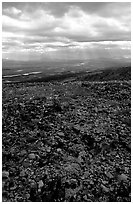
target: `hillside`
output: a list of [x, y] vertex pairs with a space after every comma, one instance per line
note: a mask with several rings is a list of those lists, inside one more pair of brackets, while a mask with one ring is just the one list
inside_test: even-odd
[[14, 202], [112, 202], [131, 202], [131, 80], [131, 70], [128, 66], [127, 68], [100, 70], [92, 72], [86, 72], [70, 77], [53, 79], [49, 81], [17, 83], [3, 83], [2, 104], [2, 165], [3, 189], [2, 193], [3, 201]]
[[90, 72], [86, 75], [83, 77], [81, 77], [81, 80], [84, 81], [104, 81], [119, 80], [119, 81], [124, 80], [131, 80], [131, 67], [120, 67], [118, 68], [111, 68], [103, 70], [99, 70], [95, 72]]
[[[116, 74], [116, 70], [117, 68], [118, 70], [120, 66], [124, 70], [130, 66], [130, 62], [124, 62], [119, 60], [115, 61], [110, 60], [112, 59], [107, 59], [95, 60], [91, 59], [93, 60], [81, 60], [59, 61], [47, 61], [43, 62], [37, 61], [32, 61], [27, 62], [23, 61], [19, 61], [3, 60], [2, 63], [2, 79], [3, 83], [28, 82], [43, 82], [57, 80], [57, 81], [71, 77], [84, 76], [88, 77], [88, 73], [92, 75], [94, 75], [96, 71], [97, 72], [105, 70], [104, 76], [100, 79], [103, 80], [108, 77], [106, 73], [106, 70], [114, 70], [115, 73], [110, 73], [110, 77], [112, 74], [112, 76]], [[91, 77], [91, 81], [93, 78], [100, 77], [95, 75], [96, 76]]]

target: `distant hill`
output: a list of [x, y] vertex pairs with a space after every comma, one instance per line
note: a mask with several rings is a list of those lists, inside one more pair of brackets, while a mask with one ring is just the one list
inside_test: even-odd
[[[60, 81], [69, 78], [74, 77], [76, 81], [77, 80], [94, 81], [120, 80], [131, 80], [131, 66], [130, 61], [123, 61], [119, 59], [115, 60], [101, 58], [103, 59], [90, 59], [82, 61], [82, 60], [57, 61], [24, 61], [2, 60], [2, 72], [3, 82], [27, 82], [54, 81], [52, 80]], [[30, 74], [30, 73], [34, 73], [35, 74]], [[36, 74], [36, 73], [40, 73], [41, 74]]]
[[81, 78], [82, 81], [104, 81], [119, 80], [131, 80], [131, 66], [128, 67], [114, 68], [102, 70], [99, 70], [95, 72], [90, 72], [84, 76], [82, 77]]

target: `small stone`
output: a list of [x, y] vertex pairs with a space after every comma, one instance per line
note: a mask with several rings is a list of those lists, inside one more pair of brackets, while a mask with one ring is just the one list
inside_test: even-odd
[[7, 171], [3, 171], [2, 174], [2, 178], [4, 179], [9, 177], [9, 172]]
[[110, 187], [110, 191], [114, 191], [114, 187]]
[[57, 150], [58, 154], [59, 153], [62, 151], [59, 147]]
[[20, 173], [20, 176], [23, 177], [25, 176], [25, 171], [23, 169]]
[[111, 154], [114, 156], [117, 154], [116, 151], [112, 151]]
[[126, 167], [124, 168], [126, 173], [128, 173], [129, 169], [129, 167]]
[[31, 181], [30, 187], [36, 189], [37, 187], [37, 183], [35, 181]]
[[98, 112], [98, 108], [96, 106], [94, 109], [96, 113]]
[[11, 148], [10, 151], [11, 154], [14, 155], [16, 150], [14, 149], [16, 148]]
[[88, 201], [86, 200], [88, 200], [87, 195], [85, 195], [83, 196], [84, 200]]
[[19, 103], [20, 106], [24, 108], [26, 106], [22, 103]]
[[90, 185], [94, 185], [94, 183], [91, 179], [89, 183]]
[[109, 181], [102, 181], [102, 182], [105, 186], [108, 182]]
[[80, 132], [81, 128], [80, 125], [76, 124], [78, 125], [74, 125], [73, 128], [76, 132]]
[[58, 132], [58, 135], [62, 137], [64, 137], [65, 136], [63, 132]]
[[108, 193], [109, 191], [109, 189], [105, 186], [102, 184], [101, 183], [101, 187], [104, 192]]
[[25, 196], [28, 200], [30, 198], [30, 194], [26, 193], [28, 194], [25, 194]]
[[44, 185], [43, 181], [41, 179], [38, 183], [38, 187], [39, 189], [43, 187]]
[[84, 163], [84, 161], [81, 155], [79, 155], [77, 160], [78, 160], [79, 163]]
[[114, 178], [113, 177], [113, 176], [110, 172], [106, 172], [105, 175], [110, 179]]
[[114, 157], [119, 158], [119, 155], [118, 154]]
[[50, 153], [51, 151], [51, 147], [48, 147], [46, 150], [47, 153]]
[[122, 174], [118, 176], [118, 180], [121, 181], [127, 182], [128, 178], [125, 174]]
[[39, 187], [38, 192], [39, 193], [41, 193], [41, 189]]
[[77, 180], [76, 179], [72, 179], [70, 180], [71, 186], [75, 186], [75, 188], [77, 184]]
[[29, 155], [29, 159], [35, 159], [36, 157], [37, 156], [33, 153], [32, 153], [30, 154]]
[[27, 151], [26, 150], [22, 150], [20, 153], [20, 156], [23, 156], [27, 154]]
[[23, 167], [28, 168], [30, 165], [31, 164], [27, 161], [25, 161], [22, 163]]
[[17, 187], [18, 186], [16, 186], [10, 187], [10, 191], [11, 189], [12, 191], [16, 189]]

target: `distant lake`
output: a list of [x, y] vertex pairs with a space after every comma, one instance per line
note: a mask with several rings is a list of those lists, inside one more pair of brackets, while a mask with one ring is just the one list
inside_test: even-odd
[[[39, 74], [43, 72], [28, 72], [30, 73], [19, 74], [15, 75], [17, 74], [11, 75], [4, 75], [3, 78], [9, 78], [22, 76], [26, 76], [35, 74]], [[19, 71], [20, 71], [20, 70], [19, 69]]]

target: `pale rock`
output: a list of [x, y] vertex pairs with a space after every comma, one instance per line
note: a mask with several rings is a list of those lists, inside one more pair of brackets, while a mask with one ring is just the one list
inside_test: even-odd
[[33, 153], [30, 153], [29, 155], [29, 159], [35, 159], [36, 157], [37, 156]]
[[38, 183], [38, 187], [39, 189], [43, 187], [44, 185], [43, 181], [41, 179]]

